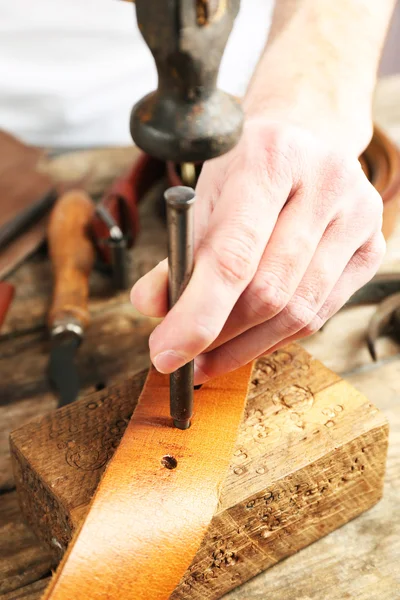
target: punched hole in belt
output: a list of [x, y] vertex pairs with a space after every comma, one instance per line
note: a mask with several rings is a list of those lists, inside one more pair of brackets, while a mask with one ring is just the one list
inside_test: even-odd
[[166, 468], [171, 470], [176, 468], [178, 463], [177, 462], [176, 458], [170, 455], [166, 455], [162, 457], [161, 462], [162, 466]]

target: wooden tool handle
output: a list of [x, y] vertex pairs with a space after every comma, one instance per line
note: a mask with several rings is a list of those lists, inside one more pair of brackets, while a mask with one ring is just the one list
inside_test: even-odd
[[88, 279], [94, 264], [95, 252], [89, 230], [95, 208], [91, 198], [83, 190], [71, 190], [65, 194], [57, 201], [50, 218], [48, 233], [49, 252], [53, 266], [54, 280], [53, 300], [49, 315], [49, 326], [53, 329], [55, 325], [61, 323], [76, 322], [83, 328], [89, 323], [88, 298]]

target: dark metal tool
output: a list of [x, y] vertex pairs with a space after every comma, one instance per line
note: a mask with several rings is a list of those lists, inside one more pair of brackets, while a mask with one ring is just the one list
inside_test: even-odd
[[75, 354], [81, 342], [85, 329], [89, 322], [88, 302], [88, 280], [95, 261], [95, 251], [90, 232], [90, 226], [95, 210], [94, 204], [88, 195], [82, 190], [71, 190], [58, 200], [51, 214], [48, 231], [48, 246], [53, 268], [54, 282], [53, 300], [49, 315], [48, 322], [51, 335], [51, 350], [48, 370], [49, 378], [59, 397], [59, 407], [68, 404], [75, 400], [79, 392], [79, 379], [75, 361]]
[[5, 224], [0, 229], [0, 251], [4, 248], [29, 227], [30, 227], [46, 214], [53, 205], [57, 197], [57, 190], [51, 190], [41, 198], [29, 206], [22, 212]]
[[345, 307], [367, 304], [379, 304], [368, 324], [366, 339], [369, 351], [373, 360], [377, 361], [376, 342], [379, 337], [383, 335], [388, 335], [400, 341], [400, 275], [397, 273], [380, 273], [375, 276], [366, 284], [355, 293], [346, 303]]
[[391, 295], [390, 295], [381, 302], [371, 319], [368, 326], [367, 337], [367, 342], [369, 351], [373, 360], [377, 361], [377, 355], [375, 345], [376, 340], [382, 335], [389, 335], [400, 341], [400, 293], [396, 293]]
[[[166, 203], [167, 213], [169, 283], [169, 300], [170, 308], [177, 302], [190, 280], [194, 262], [194, 211], [195, 193], [192, 188], [183, 186], [175, 186], [167, 190], [164, 195]], [[170, 414], [176, 427], [184, 430], [189, 428], [193, 411], [193, 361], [191, 361], [170, 375]]]
[[372, 304], [377, 303], [383, 300], [387, 297], [400, 291], [400, 273], [382, 273], [374, 276], [371, 280], [352, 295], [345, 305], [346, 307], [355, 305], [366, 304]]
[[135, 143], [147, 153], [161, 159], [180, 163], [204, 161], [227, 152], [237, 143], [241, 134], [243, 117], [239, 102], [236, 98], [216, 88], [218, 71], [224, 50], [239, 8], [240, 0], [152, 0], [136, 0], [136, 14], [140, 30], [154, 57], [158, 73], [158, 88], [135, 105], [131, 117], [131, 133]]
[[111, 251], [111, 272], [115, 288], [119, 290], [127, 290], [130, 286], [128, 268], [127, 245], [128, 247], [127, 239], [124, 235], [121, 229], [111, 214], [104, 205], [97, 205], [96, 212], [108, 228], [109, 233], [109, 237], [99, 242], [108, 246]]

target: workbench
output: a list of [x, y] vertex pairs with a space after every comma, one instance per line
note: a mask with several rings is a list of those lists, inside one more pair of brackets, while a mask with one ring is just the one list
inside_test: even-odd
[[[375, 507], [336, 531], [272, 568], [224, 597], [230, 600], [248, 600], [266, 598], [270, 600], [341, 600], [345, 598], [393, 600], [400, 598], [400, 347], [390, 340], [379, 340], [378, 345], [379, 362], [372, 364], [364, 340], [365, 327], [375, 307], [364, 306], [343, 311], [330, 320], [323, 330], [302, 343], [306, 349], [364, 393], [387, 416], [391, 431], [384, 497]], [[55, 408], [56, 400], [49, 387], [45, 374], [50, 344], [46, 327], [46, 312], [49, 306], [52, 282], [49, 262], [42, 249], [8, 278], [16, 287], [16, 297], [0, 336], [0, 596], [2, 600], [39, 599], [50, 577], [50, 557], [46, 549], [38, 543], [20, 514], [12, 475], [8, 441], [9, 432], [30, 420]], [[97, 272], [92, 274], [90, 307], [92, 322], [79, 353], [79, 365], [82, 382], [82, 394], [88, 394], [123, 380], [147, 367], [149, 363], [147, 339], [157, 321], [140, 315], [130, 305], [128, 292], [115, 293], [108, 278]], [[141, 205], [141, 234], [132, 252], [132, 283], [165, 256], [166, 238], [164, 227], [152, 202]], [[400, 145], [400, 76], [380, 81], [376, 91], [375, 119]], [[391, 240], [382, 270], [399, 271], [400, 267], [400, 221]]]

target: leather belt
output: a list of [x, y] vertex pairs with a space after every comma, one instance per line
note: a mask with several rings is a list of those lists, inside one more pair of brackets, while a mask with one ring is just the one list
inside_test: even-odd
[[360, 161], [369, 180], [381, 195], [382, 197], [384, 209], [382, 231], [387, 240], [394, 230], [399, 209], [400, 193], [400, 154], [398, 149], [388, 136], [378, 127], [375, 126], [373, 137], [369, 145], [361, 157]]
[[92, 501], [87, 517], [72, 541], [64, 558], [44, 596], [44, 600], [117, 600], [123, 599], [146, 600], [165, 600], [171, 595], [193, 559], [217, 507], [219, 490], [228, 468], [247, 396], [251, 364], [229, 374], [215, 379], [196, 392], [195, 414], [190, 430], [182, 431], [174, 428], [169, 417], [169, 378], [151, 369], [137, 406], [118, 448], [108, 466]]

